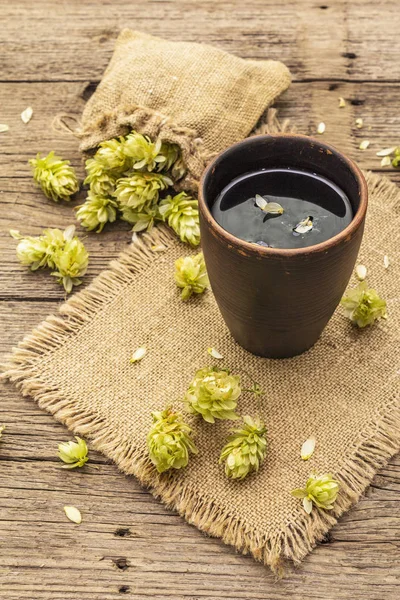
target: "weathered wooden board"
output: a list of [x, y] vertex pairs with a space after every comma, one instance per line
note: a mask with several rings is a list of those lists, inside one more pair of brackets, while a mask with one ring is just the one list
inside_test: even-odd
[[[209, 42], [244, 57], [281, 59], [292, 69], [294, 84], [278, 103], [281, 118], [291, 118], [300, 132], [313, 133], [320, 120], [327, 124], [325, 139], [355, 158], [363, 168], [381, 171], [376, 150], [400, 142], [400, 72], [398, 32], [400, 24], [398, 5], [390, 1], [300, 0], [287, 4], [270, 0], [228, 1], [162, 0], [127, 2], [120, 0], [72, 0], [56, 4], [47, 0], [18, 0], [12, 3], [1, 2], [2, 24], [0, 35], [0, 122], [10, 125], [10, 132], [0, 136], [0, 252], [2, 263], [0, 274], [0, 353], [2, 358], [20, 338], [62, 302], [63, 292], [47, 273], [31, 274], [16, 262], [14, 241], [7, 235], [10, 228], [37, 235], [43, 227], [64, 227], [73, 221], [73, 207], [84, 199], [84, 190], [73, 203], [55, 204], [45, 199], [32, 183], [27, 160], [40, 151], [56, 150], [75, 165], [81, 178], [84, 174], [76, 138], [52, 128], [53, 117], [64, 112], [77, 119], [106, 66], [118, 31], [127, 25], [168, 38]], [[137, 600], [215, 600], [225, 598], [232, 600], [306, 600], [397, 600], [400, 596], [400, 458], [396, 457], [377, 477], [361, 503], [345, 516], [313, 554], [283, 581], [276, 583], [268, 570], [217, 541], [206, 537], [165, 508], [131, 478], [125, 477], [102, 456], [92, 451], [90, 463], [80, 472], [61, 471], [56, 455], [57, 443], [70, 438], [67, 431], [28, 399], [24, 399], [10, 385], [2, 385], [0, 421], [8, 426], [0, 443], [0, 598], [11, 600], [109, 600], [123, 596]], [[86, 285], [130, 242], [129, 226], [120, 222], [99, 235], [85, 233], [91, 259]], [[67, 521], [62, 508], [66, 503], [80, 507], [84, 521], [79, 527]], [[31, 123], [24, 125], [18, 115], [30, 104], [35, 110]], [[362, 138], [372, 141], [366, 153], [357, 149]], [[386, 170], [393, 181], [400, 183], [400, 171]], [[354, 123], [356, 117], [364, 118], [365, 128], [358, 130]], [[347, 108], [338, 109], [338, 96], [346, 98]]]

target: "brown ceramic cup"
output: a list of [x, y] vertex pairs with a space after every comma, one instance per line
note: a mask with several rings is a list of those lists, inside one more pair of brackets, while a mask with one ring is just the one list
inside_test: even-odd
[[[205, 171], [200, 183], [199, 203], [202, 246], [211, 286], [223, 318], [232, 335], [241, 346], [257, 355], [274, 358], [290, 357], [306, 351], [317, 341], [342, 297], [354, 267], [362, 238], [368, 198], [366, 181], [358, 167], [349, 159], [332, 147], [318, 140], [295, 134], [253, 136], [234, 145], [214, 158]], [[353, 220], [343, 231], [323, 243], [299, 249], [279, 249], [264, 247], [241, 240], [224, 230], [213, 218], [210, 208], [224, 187], [236, 177], [255, 170], [275, 167], [290, 167], [308, 170], [324, 176], [339, 186], [347, 195], [353, 207]]]

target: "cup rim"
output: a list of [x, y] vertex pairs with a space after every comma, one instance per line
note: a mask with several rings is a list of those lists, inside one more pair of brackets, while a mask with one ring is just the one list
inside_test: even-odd
[[[200, 179], [198, 201], [203, 216], [210, 227], [214, 229], [219, 236], [226, 240], [227, 244], [241, 250], [260, 256], [274, 256], [278, 257], [302, 255], [319, 252], [324, 252], [351, 238], [356, 231], [362, 224], [365, 218], [368, 202], [368, 190], [366, 181], [362, 172], [355, 162], [334, 147], [318, 139], [306, 135], [290, 133], [279, 133], [275, 134], [264, 134], [252, 136], [230, 146], [216, 155], [206, 167]], [[327, 240], [314, 245], [303, 248], [273, 248], [261, 246], [238, 238], [224, 229], [213, 217], [204, 196], [204, 185], [207, 177], [217, 166], [218, 162], [222, 156], [233, 149], [237, 149], [250, 143], [255, 143], [259, 140], [279, 138], [293, 138], [317, 145], [325, 152], [334, 154], [347, 164], [359, 187], [360, 201], [357, 211], [352, 220], [342, 231]]]

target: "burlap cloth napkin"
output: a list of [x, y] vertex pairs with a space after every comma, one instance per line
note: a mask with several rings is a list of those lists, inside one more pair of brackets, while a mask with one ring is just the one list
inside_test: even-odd
[[[317, 344], [303, 355], [287, 360], [270, 360], [252, 356], [233, 341], [220, 316], [211, 291], [184, 304], [173, 281], [173, 261], [189, 250], [162, 228], [145, 235], [84, 290], [74, 295], [60, 310], [60, 315], [49, 317], [16, 348], [6, 374], [25, 395], [29, 395], [75, 433], [88, 438], [94, 447], [116, 462], [123, 472], [135, 475], [170, 507], [175, 509], [197, 527], [244, 552], [249, 552], [278, 572], [284, 558], [300, 561], [334, 524], [339, 516], [356, 502], [377, 471], [400, 447], [400, 415], [398, 397], [398, 373], [400, 312], [398, 290], [400, 255], [400, 190], [386, 179], [368, 174], [370, 205], [360, 261], [368, 267], [369, 281], [388, 302], [389, 319], [364, 330], [353, 328], [339, 307]], [[217, 422], [214, 426], [188, 414], [187, 419], [194, 428], [199, 455], [192, 457], [187, 469], [159, 476], [148, 459], [145, 437], [151, 423], [150, 413], [172, 402], [177, 407], [196, 369], [214, 363], [206, 349], [213, 345], [225, 358], [218, 363], [243, 376], [244, 388], [248, 371], [267, 393], [262, 401], [261, 416], [268, 426], [269, 453], [259, 472], [238, 483], [227, 479], [217, 460], [231, 422]], [[291, 489], [303, 486], [312, 469], [332, 473], [341, 481], [341, 491], [333, 512], [314, 510], [310, 516], [304, 512], [300, 501], [290, 496]], [[317, 439], [317, 449], [308, 463], [300, 459], [300, 444], [313, 434]], [[238, 403], [241, 414], [257, 414], [256, 398], [244, 392]], [[146, 344], [148, 353], [137, 365], [129, 362], [134, 349]], [[151, 245], [162, 243], [168, 248], [164, 253], [152, 252]], [[389, 269], [383, 267], [384, 254], [392, 260]]]
[[81, 150], [87, 152], [95, 148], [101, 141], [126, 134], [133, 129], [154, 139], [158, 138], [162, 141], [179, 144], [188, 172], [177, 188], [195, 191], [206, 162], [212, 156], [248, 135], [264, 112], [290, 84], [290, 72], [281, 62], [270, 60], [246, 60], [205, 44], [166, 40], [143, 33], [126, 29], [118, 36], [113, 56], [96, 91], [86, 104], [82, 117], [81, 127], [76, 133], [81, 139]]

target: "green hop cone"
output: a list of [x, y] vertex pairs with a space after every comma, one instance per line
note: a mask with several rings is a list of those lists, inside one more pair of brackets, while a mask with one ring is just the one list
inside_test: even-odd
[[158, 170], [162, 170], [171, 172], [172, 178], [175, 180], [177, 180], [183, 176], [179, 177], [173, 177], [172, 170], [174, 169], [176, 175], [179, 175], [182, 165], [181, 152], [179, 146], [175, 144], [166, 143], [162, 143], [160, 154], [165, 158], [165, 162], [160, 162], [159, 165]]
[[137, 232], [143, 231], [145, 230], [149, 231], [151, 230], [158, 215], [157, 206], [150, 207], [146, 207], [139, 211], [128, 207], [124, 206], [120, 207], [121, 215], [121, 219], [133, 225], [132, 231]]
[[132, 163], [132, 168], [136, 170], [146, 170], [149, 172], [162, 169], [168, 158], [161, 152], [162, 148], [162, 144], [160, 139], [153, 143], [148, 136], [143, 135], [133, 131], [126, 137], [124, 147], [125, 155], [131, 159]]
[[400, 166], [400, 146], [399, 146], [395, 148], [394, 152], [394, 156], [391, 163], [394, 168], [399, 168]]
[[204, 420], [210, 423], [214, 423], [216, 418], [224, 420], [228, 419], [235, 420], [239, 418], [235, 411], [238, 399], [241, 393], [240, 376], [231, 375], [227, 370], [219, 370], [215, 368], [205, 368], [197, 371], [194, 378], [185, 395], [184, 400], [190, 413], [200, 414]]
[[252, 471], [258, 471], [260, 464], [264, 459], [267, 451], [266, 428], [259, 418], [254, 419], [249, 416], [244, 416], [243, 419], [244, 424], [242, 428], [233, 430], [228, 438], [227, 442], [222, 451], [220, 457], [220, 463], [225, 462], [225, 472], [228, 477], [234, 479], [243, 479]]
[[173, 413], [170, 407], [161, 412], [152, 412], [153, 424], [147, 436], [147, 444], [151, 461], [156, 467], [160, 474], [172, 468], [179, 469], [186, 466], [188, 463], [190, 453], [196, 454], [197, 450], [190, 436], [192, 432], [191, 428], [183, 421], [181, 413]]
[[339, 490], [340, 485], [339, 482], [333, 479], [332, 475], [328, 474], [320, 475], [312, 474], [308, 480], [304, 489], [296, 489], [291, 492], [292, 496], [303, 500], [303, 506], [306, 512], [310, 514], [312, 510], [313, 504], [320, 508], [327, 510], [333, 509], [333, 505], [336, 500]]
[[120, 175], [132, 167], [132, 162], [126, 154], [125, 149], [125, 138], [119, 137], [100, 143], [95, 155], [94, 158], [97, 163], [103, 165], [105, 172], [106, 170], [109, 174]]
[[386, 318], [386, 304], [385, 300], [381, 299], [377, 292], [373, 289], [368, 289], [366, 281], [361, 281], [356, 288], [349, 289], [346, 295], [342, 298], [341, 303], [345, 310], [345, 314], [349, 317], [351, 321], [361, 328], [372, 324], [380, 318]]
[[81, 284], [81, 280], [79, 278], [85, 274], [87, 269], [89, 256], [84, 245], [76, 236], [71, 239], [66, 241], [64, 247], [54, 255], [55, 271], [51, 274], [58, 278], [58, 283], [63, 285], [67, 293], [71, 292], [74, 285], [76, 286]]
[[70, 161], [64, 160], [57, 156], [51, 151], [47, 156], [43, 158], [38, 153], [35, 159], [30, 159], [29, 164], [31, 165], [34, 179], [39, 185], [46, 196], [56, 202], [60, 199], [68, 201], [72, 195], [76, 193], [79, 189], [79, 184], [74, 170], [70, 165]]
[[199, 245], [200, 241], [199, 213], [198, 208], [198, 202], [184, 192], [182, 192], [173, 197], [168, 196], [160, 202], [159, 209], [160, 216], [164, 222], [168, 222], [168, 225], [172, 228], [182, 241], [195, 246]]
[[85, 203], [77, 207], [77, 218], [83, 227], [90, 231], [97, 229], [97, 233], [101, 232], [107, 222], [113, 222], [116, 220], [118, 207], [117, 201], [108, 196], [98, 196], [93, 191], [89, 191]]
[[172, 180], [168, 177], [164, 175], [156, 173], [141, 173], [137, 172], [118, 180], [116, 189], [114, 194], [118, 201], [121, 211], [124, 207], [134, 209], [135, 211], [142, 212], [147, 208], [153, 208], [158, 201], [159, 197], [159, 192], [166, 189], [173, 184]]
[[83, 184], [89, 185], [92, 192], [98, 196], [108, 196], [113, 194], [115, 190], [117, 180], [120, 174], [114, 174], [108, 170], [106, 166], [95, 157], [86, 160], [85, 167], [87, 174]]
[[182, 288], [181, 297], [184, 301], [190, 298], [193, 293], [200, 294], [204, 292], [209, 285], [209, 281], [204, 260], [203, 253], [201, 252], [194, 256], [188, 256], [179, 258], [175, 263], [175, 281], [178, 287]]
[[86, 442], [82, 439], [76, 436], [75, 435], [76, 442], [71, 441], [58, 444], [58, 456], [65, 464], [61, 467], [67, 469], [71, 469], [79, 467], [83, 467], [89, 459], [88, 456], [88, 448]]
[[17, 256], [22, 265], [26, 266], [30, 266], [31, 270], [34, 271], [40, 268], [47, 266], [47, 244], [39, 237], [27, 236], [29, 237], [23, 238], [18, 231], [13, 230], [9, 232], [14, 238], [20, 240], [16, 250]]

